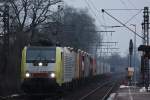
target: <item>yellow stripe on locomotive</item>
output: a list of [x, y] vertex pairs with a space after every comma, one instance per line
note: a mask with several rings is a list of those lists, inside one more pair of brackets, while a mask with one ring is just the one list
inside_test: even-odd
[[56, 47], [56, 65], [55, 69], [56, 73], [56, 79], [57, 83], [61, 86], [63, 82], [63, 76], [62, 78], [63, 72], [63, 67], [62, 62], [63, 64], [62, 59], [62, 49], [60, 47]]
[[26, 65], [27, 67], [26, 62], [26, 51], [27, 47], [24, 47], [23, 52], [22, 50], [22, 55], [21, 68], [21, 80], [22, 82], [25, 78], [26, 70]]
[[62, 48], [60, 47], [42, 47], [28, 46], [30, 47], [25, 47], [22, 52], [22, 56], [21, 69], [21, 77], [22, 83], [25, 80], [29, 79], [42, 78], [55, 78], [56, 83], [60, 85], [58, 86], [61, 86], [63, 82], [62, 73], [63, 75], [62, 67], [63, 69], [62, 60]]

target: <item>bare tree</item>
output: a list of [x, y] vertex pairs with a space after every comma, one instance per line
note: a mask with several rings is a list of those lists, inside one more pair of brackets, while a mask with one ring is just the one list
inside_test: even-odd
[[58, 19], [55, 19], [55, 16], [57, 12], [57, 7], [56, 5], [62, 0], [11, 0], [9, 1], [10, 5], [10, 14], [11, 18], [10, 23], [11, 21], [10, 25], [12, 29], [15, 33], [17, 33], [18, 38], [20, 38], [20, 33], [22, 37], [22, 33], [26, 34], [29, 33], [28, 36], [28, 40], [31, 40], [34, 36], [35, 32], [35, 28], [43, 23], [52, 21]]
[[[14, 89], [15, 91], [19, 85], [18, 86], [19, 82], [21, 56], [21, 52], [23, 47], [29, 43], [34, 36], [37, 31], [36, 32], [36, 27], [41, 25], [42, 24], [47, 22], [51, 22], [58, 19], [54, 16], [57, 14], [57, 7], [61, 1], [62, 0], [7, 0], [7, 3], [9, 7], [9, 17], [10, 15], [9, 22], [9, 26], [10, 32], [9, 30], [10, 40], [10, 45], [8, 61], [8, 65], [3, 67], [7, 70], [6, 71], [5, 74], [2, 75], [3, 79], [0, 79], [1, 82], [0, 87], [4, 87], [4, 89], [2, 89], [0, 88], [2, 92], [7, 91], [4, 93], [9, 93], [7, 92]], [[4, 53], [5, 51], [1, 52]], [[2, 66], [0, 69], [1, 70]]]
[[[51, 10], [51, 7], [59, 2], [61, 2], [61, 0], [10, 0], [10, 4], [12, 8], [11, 10], [12, 10], [13, 21], [11, 22], [15, 21], [19, 25], [16, 27], [18, 27], [20, 31], [27, 31], [32, 30], [33, 27], [35, 27], [40, 24], [48, 20], [48, 19], [53, 17], [54, 11]], [[24, 30], [24, 28], [27, 29], [29, 30]]]
[[[64, 35], [64, 40], [63, 42], [67, 41], [66, 40], [68, 40], [68, 45], [73, 45], [75, 47], [85, 50], [89, 52], [92, 47], [93, 49], [92, 45], [95, 41], [96, 37], [98, 37], [98, 35], [96, 31], [97, 30], [95, 25], [95, 21], [89, 14], [87, 9], [83, 9], [77, 10], [69, 7], [64, 10], [65, 14], [64, 15], [64, 23], [66, 27], [64, 29], [64, 34], [66, 34], [67, 36]], [[68, 38], [66, 39], [66, 36]]]
[[47, 23], [42, 26], [44, 28], [40, 31], [42, 35], [43, 34], [51, 38], [48, 39], [51, 40], [55, 43], [58, 42], [63, 46], [71, 46], [77, 48], [79, 48], [86, 51], [90, 52], [91, 50], [91, 53], [93, 49], [90, 48], [94, 48], [96, 47], [91, 45], [95, 43], [96, 43], [97, 39], [97, 37], [99, 37], [98, 39], [102, 39], [100, 38], [96, 31], [97, 30], [94, 22], [96, 21], [88, 14], [88, 10], [86, 9], [77, 9], [70, 7], [65, 7], [67, 8], [63, 9], [64, 16], [63, 17], [63, 23], [57, 22], [57, 21], [54, 23]]

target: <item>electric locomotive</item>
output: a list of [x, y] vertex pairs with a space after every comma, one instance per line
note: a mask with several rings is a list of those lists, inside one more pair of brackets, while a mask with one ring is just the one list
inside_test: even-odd
[[62, 59], [61, 47], [51, 47], [33, 46], [28, 46], [30, 47], [25, 47], [22, 52], [22, 60], [21, 69], [21, 73], [22, 89], [26, 92], [48, 92], [52, 90], [52, 91], [56, 90], [56, 88], [60, 87], [62, 83], [61, 75], [62, 71], [62, 62], [61, 57]]
[[22, 54], [21, 74], [21, 78], [22, 88], [25, 92], [38, 93], [56, 93], [61, 91], [61, 92], [65, 89], [71, 88], [80, 85], [80, 83], [87, 83], [86, 80], [90, 80], [91, 78], [101, 74], [104, 74], [110, 72], [109, 67], [110, 66], [102, 66], [99, 64], [97, 64], [97, 62], [95, 58], [89, 54], [79, 49], [74, 49], [69, 47], [45, 46], [27, 46], [23, 49]]

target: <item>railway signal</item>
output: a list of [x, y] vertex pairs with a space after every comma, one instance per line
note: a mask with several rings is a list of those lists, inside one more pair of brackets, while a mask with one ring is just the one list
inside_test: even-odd
[[131, 38], [130, 40], [129, 47], [129, 52], [131, 56], [133, 53], [133, 43]]
[[143, 11], [144, 15], [143, 18], [144, 16], [144, 22], [142, 24], [143, 33], [144, 33], [143, 45], [140, 45], [138, 49], [138, 51], [142, 51], [143, 53], [143, 55], [141, 57], [141, 66], [142, 80], [143, 85], [146, 87], [146, 88], [148, 92], [148, 89], [150, 81], [150, 75], [149, 70], [150, 72], [149, 63], [149, 59], [150, 59], [149, 55], [150, 51], [149, 40], [149, 9], [148, 7], [144, 7], [144, 13]]

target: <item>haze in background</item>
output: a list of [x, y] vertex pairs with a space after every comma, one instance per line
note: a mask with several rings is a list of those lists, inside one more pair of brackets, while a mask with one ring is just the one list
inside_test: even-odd
[[[103, 33], [104, 39], [104, 41], [112, 41], [119, 42], [118, 45], [118, 46], [120, 49], [120, 54], [124, 56], [125, 55], [128, 53], [129, 41], [130, 39], [134, 39], [134, 34], [124, 27], [112, 28], [107, 28], [102, 27], [102, 25], [107, 26], [121, 26], [121, 24], [120, 24], [110, 17], [104, 13], [101, 12], [101, 9], [144, 9], [145, 6], [150, 6], [150, 1], [148, 0], [64, 0], [66, 4], [72, 6], [76, 8], [84, 8], [88, 9], [90, 14], [92, 15], [96, 22], [95, 22], [97, 26], [98, 30], [111, 30], [115, 31], [112, 35], [108, 33]], [[143, 11], [140, 12], [140, 10], [116, 10], [118, 11], [111, 10], [107, 10], [108, 12], [119, 20], [125, 23], [132, 17], [137, 14], [137, 16], [127, 23], [127, 26], [134, 30], [136, 28], [133, 26], [129, 24], [135, 24], [137, 30], [136, 30], [139, 35], [142, 35], [142, 31], [141, 24], [143, 20]], [[142, 42], [141, 38], [137, 37], [137, 48]]]

